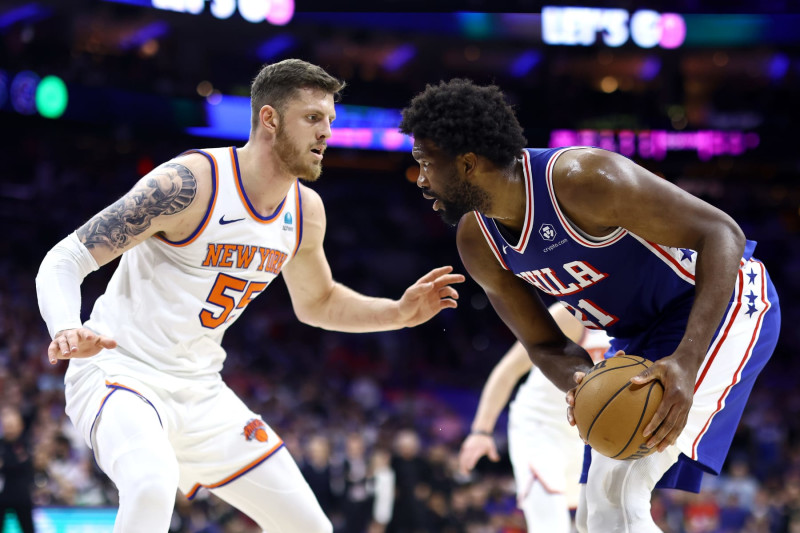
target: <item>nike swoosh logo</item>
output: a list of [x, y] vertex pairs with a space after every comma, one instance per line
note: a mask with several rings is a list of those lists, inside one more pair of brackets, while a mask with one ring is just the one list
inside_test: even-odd
[[506, 252], [507, 254], [507, 247], [506, 245], [502, 245], [504, 255]]
[[227, 220], [224, 219], [224, 215], [222, 215], [219, 220], [219, 224], [223, 225], [232, 223], [244, 220], [244, 218], [235, 219]]

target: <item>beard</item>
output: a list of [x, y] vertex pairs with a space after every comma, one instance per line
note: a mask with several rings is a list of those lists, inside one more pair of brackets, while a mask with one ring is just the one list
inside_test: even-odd
[[297, 147], [281, 124], [279, 125], [277, 133], [274, 147], [276, 154], [286, 169], [293, 175], [305, 181], [311, 182], [315, 181], [320, 177], [322, 170], [321, 162], [315, 163], [311, 163], [307, 162], [308, 154]]
[[431, 194], [440, 201], [441, 207], [439, 214], [443, 221], [449, 225], [456, 226], [462, 217], [466, 214], [472, 211], [487, 212], [489, 205], [489, 195], [483, 190], [477, 186], [465, 180], [458, 177], [454, 170], [448, 181], [453, 184], [446, 189], [442, 195]]

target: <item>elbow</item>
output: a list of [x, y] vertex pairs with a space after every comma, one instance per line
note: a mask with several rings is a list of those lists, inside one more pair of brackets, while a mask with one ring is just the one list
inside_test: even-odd
[[733, 253], [734, 251], [737, 258], [741, 258], [744, 252], [746, 244], [746, 237], [740, 226], [731, 218], [727, 216], [727, 218], [721, 232], [727, 237], [726, 239], [730, 244]]
[[311, 326], [316, 327], [320, 327], [321, 322], [317, 318], [315, 314], [309, 308], [300, 306], [294, 306], [294, 311], [295, 315], [299, 322]]
[[739, 225], [733, 222], [733, 226], [732, 230], [735, 241], [734, 240], [737, 251], [740, 258], [743, 254], [746, 246], [746, 237], [743, 231]]

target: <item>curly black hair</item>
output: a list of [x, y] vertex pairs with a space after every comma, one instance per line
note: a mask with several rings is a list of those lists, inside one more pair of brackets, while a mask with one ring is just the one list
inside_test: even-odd
[[485, 157], [498, 167], [505, 167], [511, 164], [527, 143], [513, 109], [506, 101], [500, 89], [496, 85], [478, 86], [469, 80], [457, 78], [446, 82], [442, 81], [437, 85], [427, 85], [425, 90], [416, 96], [402, 112], [401, 131], [416, 138], [430, 140], [451, 156], [472, 152]]

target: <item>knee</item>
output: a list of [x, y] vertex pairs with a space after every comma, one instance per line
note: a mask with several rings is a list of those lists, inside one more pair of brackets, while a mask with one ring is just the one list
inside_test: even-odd
[[117, 461], [114, 467], [115, 474], [114, 479], [120, 494], [120, 500], [125, 502], [132, 507], [153, 510], [158, 508], [173, 509], [178, 483], [178, 464], [174, 457], [160, 459], [154, 454], [148, 454], [147, 459], [140, 458], [133, 453], [122, 457]]
[[321, 509], [317, 512], [309, 513], [301, 518], [297, 519], [296, 531], [304, 533], [333, 533], [333, 525]]

